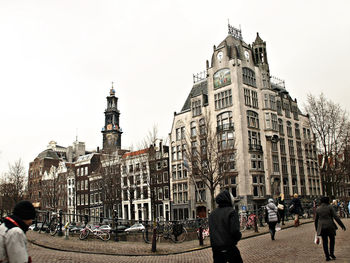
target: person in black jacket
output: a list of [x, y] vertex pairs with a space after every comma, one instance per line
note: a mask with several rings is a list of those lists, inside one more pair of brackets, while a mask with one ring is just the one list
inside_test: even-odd
[[221, 263], [232, 262], [239, 263], [243, 262], [239, 250], [236, 246], [242, 235], [240, 231], [240, 227], [238, 213], [234, 210], [233, 205], [234, 203], [232, 194], [226, 190], [217, 195], [216, 200], [217, 205], [218, 203], [218, 208], [211, 212], [209, 219], [210, 239], [213, 255], [214, 263]]
[[[332, 257], [332, 259], [336, 259], [336, 256], [334, 254], [335, 238], [337, 227], [333, 220], [335, 220], [345, 232], [346, 228], [335, 212], [331, 205], [329, 203], [329, 197], [321, 197], [321, 204], [316, 211], [315, 228], [317, 232], [317, 235], [322, 237], [323, 245], [324, 252], [326, 257], [326, 261], [330, 261]], [[328, 238], [329, 240], [329, 250], [328, 247]]]
[[290, 211], [290, 213], [294, 214], [294, 226], [297, 227], [300, 225], [299, 218], [300, 215], [302, 215], [303, 208], [302, 207], [300, 199], [298, 198], [298, 194], [295, 193], [293, 197], [294, 197], [291, 202]]
[[282, 221], [282, 225], [285, 225], [284, 221], [285, 213], [285, 205], [284, 194], [280, 194], [280, 197], [279, 195], [277, 202], [278, 200], [278, 203], [277, 208], [278, 206], [279, 221]]

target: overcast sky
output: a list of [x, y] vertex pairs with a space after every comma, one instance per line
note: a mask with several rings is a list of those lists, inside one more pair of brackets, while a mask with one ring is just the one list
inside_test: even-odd
[[161, 0], [157, 1], [55, 0], [30, 1], [0, 0], [0, 124], [0, 175], [7, 170], [9, 164], [21, 157], [27, 170], [30, 163], [53, 140], [63, 146], [71, 145], [77, 134], [79, 141], [85, 141], [88, 151], [102, 145], [101, 129], [104, 124], [104, 111], [106, 107], [106, 97], [114, 80], [116, 95], [119, 99], [120, 125], [123, 130], [122, 141], [123, 148], [137, 145], [154, 125], [158, 126], [160, 137], [165, 137], [170, 132], [174, 111], [180, 111], [192, 86], [192, 74], [205, 70], [206, 60], [211, 60], [213, 45], [218, 45], [227, 35], [228, 19], [232, 26], [241, 27], [244, 41], [250, 43], [254, 42], [257, 31], [267, 44], [267, 53], [271, 74], [285, 80], [287, 89], [302, 107], [308, 93], [318, 95], [322, 92], [330, 99], [349, 110], [350, 86], [349, 70], [350, 56], [350, 1], [232, 1], [169, 1]]

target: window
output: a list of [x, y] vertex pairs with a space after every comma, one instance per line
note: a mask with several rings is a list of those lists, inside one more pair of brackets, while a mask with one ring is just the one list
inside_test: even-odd
[[255, 108], [259, 108], [258, 103], [258, 99], [257, 92], [255, 91], [251, 91], [252, 97], [252, 106]]
[[272, 141], [271, 144], [271, 151], [274, 152], [278, 152], [278, 146], [277, 142]]
[[278, 131], [277, 124], [277, 115], [272, 113], [271, 114], [272, 129], [272, 130], [277, 131]]
[[301, 142], [299, 141], [296, 142], [297, 146], [297, 154], [299, 158], [302, 158], [303, 157], [302, 153], [302, 149]]
[[298, 191], [297, 178], [293, 177], [292, 180], [292, 187], [293, 193], [298, 193]]
[[274, 173], [278, 173], [280, 172], [279, 165], [279, 160], [278, 155], [272, 155], [273, 167], [273, 171]]
[[269, 101], [268, 94], [264, 94], [264, 108], [268, 109], [269, 107]]
[[293, 137], [292, 131], [292, 127], [291, 122], [287, 121], [287, 133], [288, 137]]
[[270, 105], [270, 109], [272, 110], [276, 110], [276, 105], [275, 96], [273, 95], [269, 95]]
[[142, 190], [143, 189], [142, 191], [143, 193], [143, 199], [148, 199], [148, 190], [147, 186], [143, 186]]
[[287, 161], [286, 157], [281, 157], [282, 172], [284, 175], [288, 174]]
[[88, 175], [88, 167], [85, 167], [85, 175]]
[[176, 159], [176, 150], [175, 146], [172, 146], [172, 160], [175, 161]]
[[181, 147], [179, 144], [177, 147], [177, 160], [181, 160], [182, 158], [182, 152]]
[[294, 120], [298, 120], [299, 119], [298, 116], [298, 109], [297, 105], [292, 105], [292, 111], [294, 119]]
[[294, 144], [293, 140], [288, 140], [289, 155], [292, 156], [294, 156], [295, 155], [294, 150]]
[[291, 173], [292, 175], [296, 175], [296, 163], [294, 158], [292, 158], [290, 159], [291, 167]]
[[222, 132], [217, 135], [218, 141], [218, 145], [220, 150], [229, 149], [233, 149], [234, 147], [234, 132], [232, 131], [224, 131], [226, 132]]
[[284, 134], [283, 120], [282, 119], [278, 119], [279, 129], [279, 133], [280, 135], [284, 135]]
[[176, 131], [176, 139], [177, 141], [181, 139], [181, 132], [180, 128], [177, 128]]
[[228, 112], [224, 112], [218, 115], [217, 116], [217, 131], [221, 131], [233, 129], [234, 128], [232, 120], [232, 112], [230, 111], [226, 111]]
[[232, 94], [231, 89], [230, 89], [218, 93], [214, 95], [215, 105], [215, 109], [220, 109], [225, 108], [231, 106], [232, 106]]
[[300, 131], [299, 124], [296, 123], [295, 126], [295, 136], [297, 139], [301, 139], [300, 135]]
[[225, 189], [232, 193], [233, 196], [236, 197], [237, 197], [237, 176], [229, 176], [222, 180], [221, 183], [221, 189]]
[[206, 133], [206, 128], [204, 119], [200, 119], [199, 122], [199, 127], [200, 135], [205, 135]]
[[283, 104], [285, 112], [285, 116], [288, 118], [290, 118], [290, 106], [289, 102], [284, 102]]
[[247, 85], [249, 85], [255, 87], [256, 87], [256, 80], [254, 71], [248, 68], [244, 67], [242, 71], [243, 73], [243, 83]]
[[169, 188], [170, 187], [166, 186], [164, 188], [164, 199], [169, 199]]
[[181, 127], [181, 139], [185, 139], [185, 127]]
[[264, 176], [262, 175], [253, 175], [252, 178], [253, 185], [252, 183], [253, 189], [253, 196], [256, 197], [264, 197], [265, 193], [264, 180]]
[[283, 183], [284, 195], [286, 196], [290, 195], [289, 186], [288, 178], [284, 177], [283, 179]]
[[196, 202], [205, 202], [206, 200], [206, 193], [205, 184], [202, 182], [198, 182], [196, 183], [197, 185], [196, 198]]
[[255, 128], [259, 129], [259, 117], [257, 113], [253, 111], [249, 111], [248, 109], [247, 114], [247, 119], [248, 127], [251, 128]]
[[282, 107], [281, 102], [282, 101], [278, 100], [276, 102], [277, 113], [278, 115], [282, 115]]
[[299, 171], [299, 175], [302, 176], [304, 176], [304, 171], [303, 160], [298, 160]]
[[271, 128], [270, 113], [265, 113], [266, 128], [267, 129], [271, 129]]
[[192, 137], [196, 136], [197, 132], [196, 131], [196, 122], [194, 121], [192, 121], [190, 125], [191, 129], [191, 137]]
[[251, 95], [250, 91], [251, 92], [250, 90], [245, 88], [244, 91], [245, 105], [247, 106], [251, 106]]
[[258, 132], [252, 131], [248, 131], [248, 137], [249, 149], [252, 150], [262, 150], [260, 137], [260, 133]]
[[169, 179], [169, 177], [168, 172], [163, 172], [163, 179], [165, 183], [167, 183]]
[[258, 154], [251, 154], [251, 169], [256, 170], [263, 170], [263, 164], [262, 155]]
[[183, 165], [179, 164], [177, 166], [177, 178], [180, 179], [182, 178], [182, 166]]
[[201, 115], [201, 100], [196, 100], [192, 101], [192, 116], [196, 116]]

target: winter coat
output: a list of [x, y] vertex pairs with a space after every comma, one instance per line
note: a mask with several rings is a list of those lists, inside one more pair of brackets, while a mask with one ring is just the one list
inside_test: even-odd
[[285, 201], [281, 199], [283, 198], [279, 197], [278, 198], [278, 203], [279, 205], [283, 205], [283, 209], [281, 209], [277, 208], [280, 210], [284, 210], [285, 206]]
[[343, 228], [344, 228], [344, 226], [342, 222], [336, 214], [332, 206], [331, 205], [322, 203], [316, 210], [315, 226], [316, 232], [317, 230], [317, 235], [322, 235], [322, 233], [327, 234], [336, 235], [336, 231], [337, 227], [333, 220], [334, 219], [336, 220], [339, 225]]
[[294, 205], [293, 209], [291, 210], [293, 211], [289, 211], [293, 214], [295, 214], [302, 215], [302, 211], [303, 211], [300, 199], [298, 198], [293, 198], [290, 205]]
[[278, 211], [277, 207], [273, 202], [269, 202], [266, 206], [267, 214], [267, 222], [277, 222], [278, 220]]
[[238, 214], [234, 209], [232, 205], [231, 197], [228, 191], [222, 191], [216, 198], [216, 202], [218, 203], [219, 207], [212, 211], [209, 217], [210, 241], [213, 249], [229, 249], [236, 245], [241, 238], [240, 226]]
[[[29, 262], [27, 250], [27, 239], [25, 233], [28, 229], [28, 225], [27, 227], [22, 220], [15, 216], [5, 218], [4, 223], [0, 227], [0, 263], [25, 263]], [[12, 220], [17, 223], [12, 223], [11, 219]]]

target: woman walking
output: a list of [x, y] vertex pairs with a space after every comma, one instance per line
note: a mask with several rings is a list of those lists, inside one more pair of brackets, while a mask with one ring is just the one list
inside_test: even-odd
[[[322, 237], [323, 249], [326, 257], [326, 261], [330, 261], [332, 257], [332, 259], [336, 259], [336, 256], [334, 254], [335, 239], [336, 231], [337, 227], [333, 220], [334, 219], [345, 232], [346, 228], [342, 222], [336, 214], [333, 208], [329, 203], [329, 197], [322, 197], [320, 201], [321, 205], [317, 209], [316, 211], [315, 228], [317, 232], [317, 235]], [[328, 245], [328, 238], [329, 240], [329, 248]]]
[[269, 230], [271, 235], [271, 239], [274, 240], [275, 240], [275, 235], [276, 231], [275, 228], [278, 221], [278, 210], [275, 204], [274, 205], [274, 201], [271, 197], [269, 200], [268, 198], [268, 203], [266, 206], [266, 216], [265, 220], [268, 224], [269, 226]]
[[278, 198], [278, 203], [277, 207], [278, 207], [279, 220], [283, 221], [282, 222], [282, 225], [285, 225], [284, 220], [284, 212], [285, 214], [284, 209], [285, 207], [284, 194], [280, 194], [280, 196]]
[[299, 215], [302, 215], [302, 207], [300, 199], [299, 200], [298, 195], [299, 194], [295, 193], [291, 202], [290, 211], [290, 213], [294, 214], [294, 226], [297, 227], [300, 225], [299, 219]]

